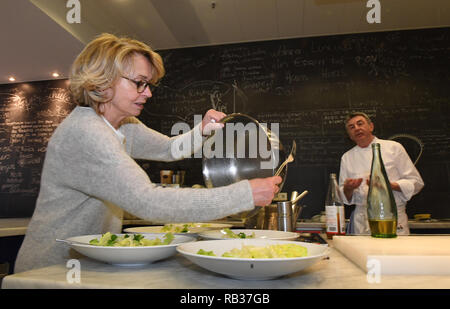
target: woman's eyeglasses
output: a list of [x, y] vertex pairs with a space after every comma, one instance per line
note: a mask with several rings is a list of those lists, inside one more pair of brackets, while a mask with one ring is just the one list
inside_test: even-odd
[[155, 87], [155, 86], [146, 81], [136, 81], [127, 77], [123, 76], [121, 77], [125, 79], [126, 79], [132, 82], [136, 85], [137, 89], [137, 92], [140, 93], [144, 92], [147, 87], [147, 85], [152, 93]]

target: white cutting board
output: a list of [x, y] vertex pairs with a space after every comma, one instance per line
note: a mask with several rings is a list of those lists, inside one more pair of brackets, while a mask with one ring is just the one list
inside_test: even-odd
[[400, 236], [388, 239], [374, 238], [370, 236], [334, 236], [332, 246], [357, 265], [366, 272], [372, 272], [377, 271], [381, 274], [392, 275], [396, 274], [409, 275], [450, 275], [450, 236]]

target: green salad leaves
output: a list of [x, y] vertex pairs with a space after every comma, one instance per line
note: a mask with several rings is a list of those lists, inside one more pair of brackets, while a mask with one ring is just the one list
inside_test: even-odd
[[170, 233], [165, 234], [163, 240], [158, 238], [152, 239], [146, 239], [143, 235], [139, 234], [127, 234], [120, 236], [107, 232], [99, 239], [95, 238], [90, 240], [89, 244], [96, 246], [128, 247], [151, 246], [163, 245], [167, 245], [171, 243], [174, 239], [174, 235]]
[[254, 232], [250, 235], [246, 235], [246, 234], [242, 232], [238, 233], [234, 233], [233, 231], [228, 228], [226, 228], [221, 231], [224, 231], [225, 233], [224, 237], [229, 238], [243, 238], [241, 239], [248, 238], [255, 238], [255, 234]]

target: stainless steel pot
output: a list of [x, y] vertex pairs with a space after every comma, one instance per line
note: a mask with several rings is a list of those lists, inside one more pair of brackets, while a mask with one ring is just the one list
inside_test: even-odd
[[[204, 144], [202, 167], [203, 175], [206, 187], [210, 188], [228, 185], [245, 179], [262, 178], [273, 176], [286, 157], [286, 152], [277, 135], [265, 126], [261, 125], [257, 120], [245, 114], [235, 113], [227, 116], [220, 121], [225, 124], [224, 129], [216, 131]], [[283, 180], [280, 186], [280, 192], [287, 176], [287, 164], [280, 174]]]

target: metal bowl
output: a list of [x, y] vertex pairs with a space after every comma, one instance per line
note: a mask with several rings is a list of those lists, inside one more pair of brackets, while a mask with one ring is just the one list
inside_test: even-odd
[[[227, 116], [220, 121], [225, 124], [224, 129], [215, 131], [214, 134], [205, 141], [203, 152], [202, 171], [206, 187], [211, 188], [229, 185], [245, 179], [262, 178], [273, 176], [286, 157], [286, 152], [277, 135], [278, 132], [273, 132], [265, 125], [260, 124], [257, 120], [245, 114], [235, 113]], [[280, 186], [280, 192], [282, 188], [287, 175], [287, 164], [280, 174], [283, 180]]]

